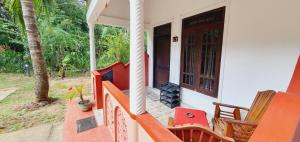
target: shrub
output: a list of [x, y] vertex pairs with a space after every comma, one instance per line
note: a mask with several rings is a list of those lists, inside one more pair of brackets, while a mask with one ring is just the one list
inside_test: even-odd
[[20, 73], [24, 71], [24, 65], [23, 54], [18, 52], [13, 51], [8, 49], [9, 50], [6, 50], [0, 51], [0, 72]]
[[121, 32], [116, 35], [112, 35], [108, 36], [104, 39], [104, 45], [108, 47], [107, 51], [106, 51], [102, 54], [98, 60], [98, 64], [97, 66], [101, 68], [106, 67], [116, 62], [120, 62], [127, 63], [129, 62], [129, 38], [128, 34], [124, 32]]

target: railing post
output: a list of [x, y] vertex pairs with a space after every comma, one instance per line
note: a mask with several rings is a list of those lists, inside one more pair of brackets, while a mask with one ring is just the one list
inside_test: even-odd
[[102, 83], [101, 74], [97, 71], [93, 71], [92, 74], [92, 87], [94, 98], [95, 104], [97, 109], [102, 109], [103, 107], [103, 98], [102, 87]]
[[146, 109], [146, 105], [145, 94], [146, 96], [145, 87], [145, 71], [144, 50], [144, 0], [130, 0], [130, 90], [129, 88], [130, 94], [130, 110], [132, 114], [138, 115], [144, 113]]

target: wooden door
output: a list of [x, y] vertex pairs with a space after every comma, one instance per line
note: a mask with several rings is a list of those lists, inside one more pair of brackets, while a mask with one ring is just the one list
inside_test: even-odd
[[164, 25], [157, 27], [154, 28], [154, 82], [153, 84], [154, 88], [158, 88], [163, 84], [169, 81], [170, 61], [170, 56], [171, 36], [171, 24], [168, 24]]

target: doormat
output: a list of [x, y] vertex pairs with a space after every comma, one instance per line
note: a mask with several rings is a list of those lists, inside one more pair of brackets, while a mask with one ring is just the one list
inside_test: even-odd
[[88, 117], [83, 119], [77, 120], [77, 133], [83, 132], [87, 130], [92, 129], [97, 127], [97, 124], [94, 116], [90, 116], [92, 117]]

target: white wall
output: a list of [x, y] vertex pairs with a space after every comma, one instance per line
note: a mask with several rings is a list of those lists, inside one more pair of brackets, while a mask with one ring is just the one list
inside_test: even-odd
[[[258, 90], [272, 89], [278, 91], [285, 91], [288, 84], [298, 56], [300, 52], [300, 10], [298, 7], [300, 4], [299, 0], [280, 1], [268, 0], [230, 0], [226, 1], [216, 0], [153, 0], [149, 1], [145, 0], [146, 10], [146, 19], [151, 22], [152, 27], [171, 21], [172, 23], [172, 37], [177, 35], [181, 39], [181, 22], [183, 18], [219, 7], [226, 5], [225, 31], [224, 35], [220, 77], [219, 92], [217, 99], [209, 97], [187, 89], [182, 89], [183, 97], [183, 102], [197, 108], [205, 110], [212, 114], [214, 109], [212, 105], [212, 101], [217, 101], [249, 107]], [[171, 43], [170, 82], [179, 83], [180, 75], [180, 59], [181, 41], [177, 43]]]
[[230, 103], [235, 103], [239, 105], [249, 106], [254, 98], [257, 90], [271, 89], [285, 91], [290, 80], [297, 58], [300, 54], [300, 8], [299, 10], [300, 0], [294, 0], [285, 1], [263, 0], [264, 1], [256, 0], [249, 1], [241, 0], [235, 0], [230, 2], [229, 22], [227, 44], [226, 56], [224, 72], [225, 74], [223, 84], [223, 102]]

